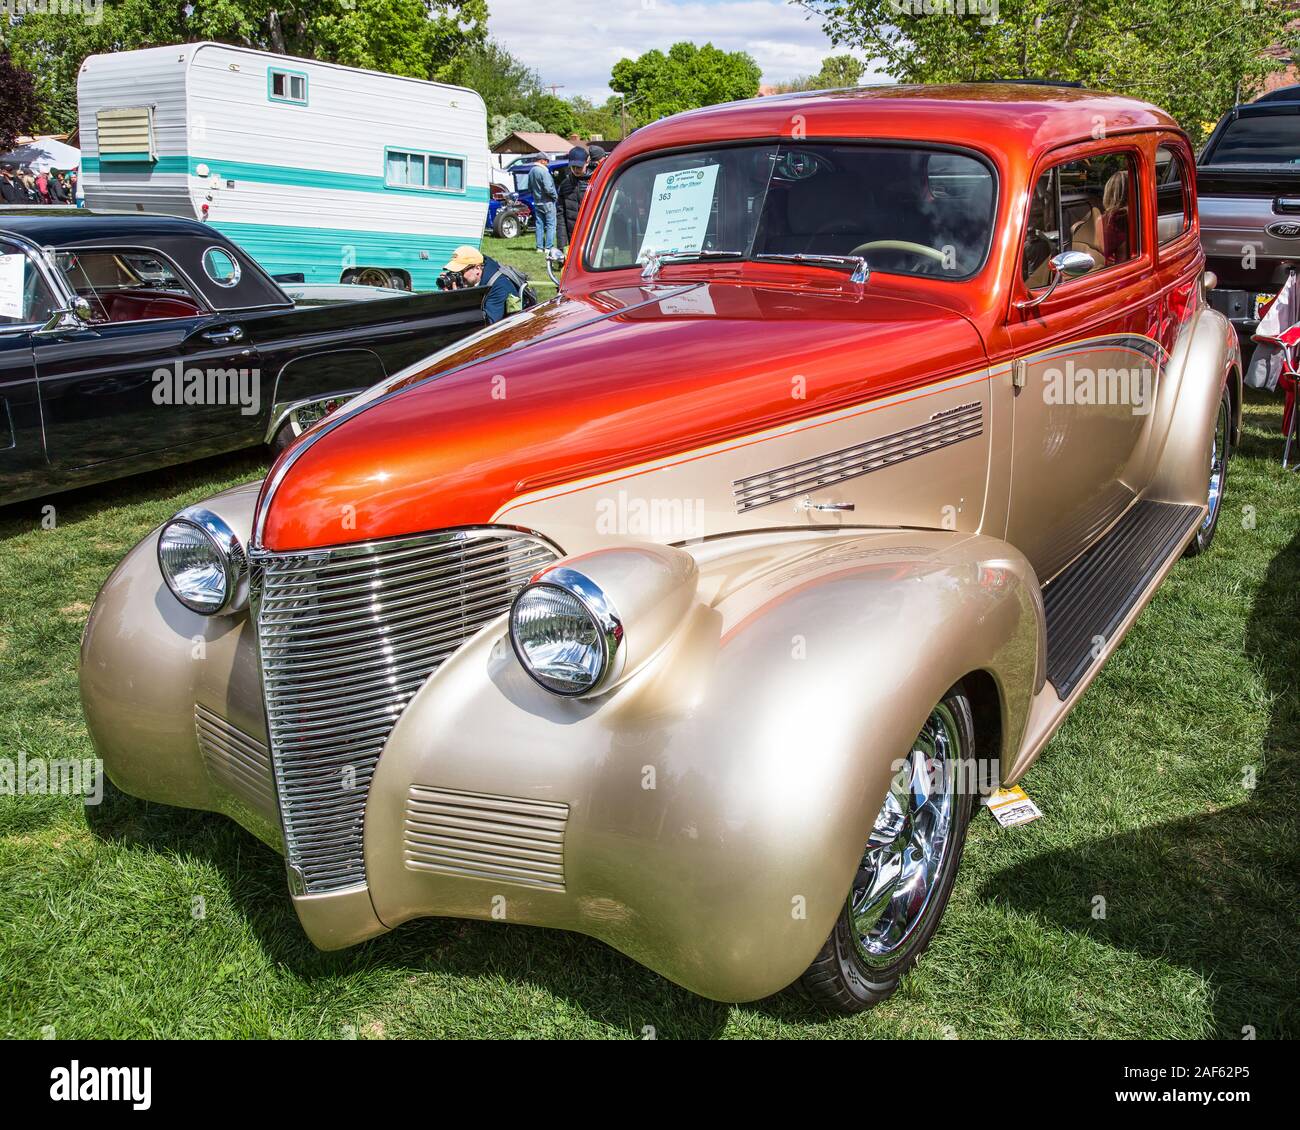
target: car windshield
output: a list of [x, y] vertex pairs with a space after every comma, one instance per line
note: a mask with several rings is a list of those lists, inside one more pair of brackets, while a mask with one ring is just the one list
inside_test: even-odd
[[1297, 166], [1300, 162], [1300, 115], [1292, 113], [1271, 113], [1241, 117], [1229, 123], [1219, 137], [1204, 162], [1208, 165], [1225, 165]]
[[586, 254], [589, 268], [599, 270], [633, 266], [649, 253], [685, 255], [706, 252], [750, 259], [772, 256], [862, 256], [877, 271], [955, 279], [969, 277], [982, 265], [990, 244], [996, 192], [991, 169], [973, 156], [915, 146], [823, 143], [789, 144], [764, 143], [715, 148], [646, 159], [625, 168], [607, 192]]

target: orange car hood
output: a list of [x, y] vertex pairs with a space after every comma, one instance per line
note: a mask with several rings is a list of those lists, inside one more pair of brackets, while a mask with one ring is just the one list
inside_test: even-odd
[[271, 551], [298, 550], [489, 522], [501, 506], [520, 493], [693, 448], [907, 389], [983, 366], [985, 355], [978, 333], [961, 314], [870, 284], [811, 289], [712, 281], [604, 290], [556, 299], [381, 385], [383, 393], [324, 422], [283, 455], [263, 488], [260, 546]]

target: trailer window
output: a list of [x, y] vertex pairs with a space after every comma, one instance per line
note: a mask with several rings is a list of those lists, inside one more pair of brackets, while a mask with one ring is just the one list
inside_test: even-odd
[[307, 105], [307, 76], [299, 72], [273, 69], [268, 71], [268, 93], [271, 100]]
[[465, 162], [463, 158], [441, 154], [427, 153], [386, 149], [385, 178], [388, 187], [425, 189], [436, 191], [465, 192]]

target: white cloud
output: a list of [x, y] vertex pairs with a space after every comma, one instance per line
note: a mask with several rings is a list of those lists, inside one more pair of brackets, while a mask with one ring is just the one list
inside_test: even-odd
[[746, 50], [760, 66], [766, 84], [816, 72], [827, 55], [845, 52], [831, 44], [816, 20], [807, 20], [805, 11], [786, 0], [490, 0], [490, 33], [518, 58], [540, 73], [544, 83], [560, 84], [557, 93], [567, 97], [581, 93], [599, 102], [608, 97], [610, 69], [620, 58], [635, 57], [652, 48], [664, 50], [677, 41], [710, 42], [723, 50]]

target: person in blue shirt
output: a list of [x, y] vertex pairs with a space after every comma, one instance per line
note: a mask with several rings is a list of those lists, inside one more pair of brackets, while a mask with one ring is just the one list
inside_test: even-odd
[[537, 154], [528, 176], [528, 188], [532, 195], [535, 223], [536, 249], [550, 256], [554, 252], [556, 233], [556, 203], [558, 196], [556, 184], [548, 168], [549, 158], [544, 154]]
[[500, 264], [471, 246], [465, 245], [456, 248], [444, 269], [460, 276], [466, 287], [488, 286], [489, 290], [484, 300], [483, 308], [488, 324], [495, 323], [505, 316], [507, 299], [517, 292], [511, 279], [501, 272]]

